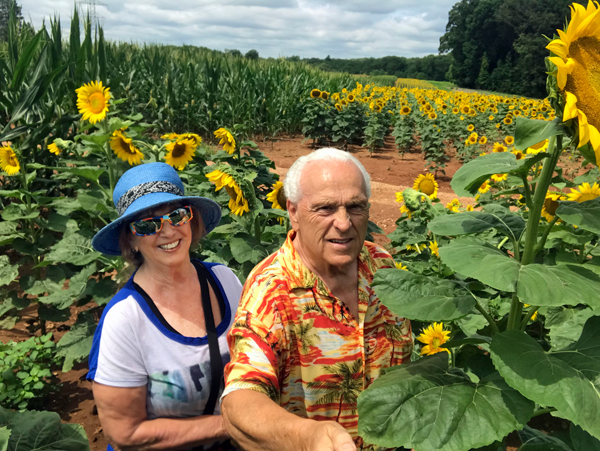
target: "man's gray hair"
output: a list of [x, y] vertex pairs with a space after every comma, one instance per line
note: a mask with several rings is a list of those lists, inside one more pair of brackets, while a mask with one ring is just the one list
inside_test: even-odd
[[309, 154], [298, 158], [287, 172], [284, 182], [284, 191], [286, 198], [295, 204], [302, 198], [302, 193], [300, 183], [302, 173], [307, 163], [315, 161], [337, 161], [354, 163], [361, 173], [363, 177], [365, 186], [365, 193], [368, 199], [371, 194], [370, 176], [358, 159], [347, 152], [336, 148], [327, 147], [316, 150]]

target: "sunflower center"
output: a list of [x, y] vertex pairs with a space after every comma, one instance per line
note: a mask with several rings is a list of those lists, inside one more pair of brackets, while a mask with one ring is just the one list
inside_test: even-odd
[[550, 198], [546, 198], [544, 202], [544, 207], [546, 211], [549, 215], [554, 216], [559, 205], [559, 202]]
[[440, 344], [440, 338], [438, 337], [434, 337], [436, 338], [433, 338], [431, 346], [434, 348], [439, 348]]
[[13, 154], [8, 157], [8, 165], [16, 167], [18, 164], [18, 160], [17, 160], [15, 155]]
[[435, 191], [435, 185], [430, 179], [426, 178], [420, 182], [419, 186], [419, 190], [423, 193], [428, 195], [432, 195]]
[[280, 188], [277, 194], [277, 201], [279, 205], [280, 205], [282, 209], [287, 210], [287, 201], [283, 188]]
[[236, 191], [230, 186], [225, 186], [225, 188], [230, 198], [237, 202], [238, 196]]
[[134, 150], [132, 148], [123, 138], [119, 138], [119, 145], [122, 151], [123, 151], [130, 154], [135, 154]]
[[96, 92], [89, 96], [89, 100], [90, 110], [95, 114], [99, 114], [104, 110], [106, 102], [104, 95], [100, 92]]
[[571, 75], [568, 77], [565, 89], [574, 94], [577, 98], [577, 107], [586, 114], [589, 124], [594, 126], [600, 129], [600, 40], [595, 37], [583, 37], [571, 43], [569, 51], [569, 57], [573, 59], [575, 63]]
[[173, 146], [172, 157], [174, 158], [178, 158], [184, 155], [186, 150], [186, 145], [182, 143], [175, 143], [174, 148]]

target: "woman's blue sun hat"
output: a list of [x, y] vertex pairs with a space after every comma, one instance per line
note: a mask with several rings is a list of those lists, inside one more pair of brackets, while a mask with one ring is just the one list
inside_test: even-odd
[[219, 223], [221, 216], [221, 207], [214, 201], [203, 197], [193, 196], [185, 196], [183, 184], [175, 169], [164, 163], [157, 162], [139, 165], [126, 171], [116, 184], [113, 194], [113, 201], [119, 214], [119, 218], [107, 225], [96, 234], [92, 240], [92, 245], [96, 251], [109, 255], [122, 255], [119, 246], [119, 237], [122, 227], [133, 221], [142, 211], [155, 208], [176, 201], [185, 201], [200, 211], [206, 233], [210, 232]]

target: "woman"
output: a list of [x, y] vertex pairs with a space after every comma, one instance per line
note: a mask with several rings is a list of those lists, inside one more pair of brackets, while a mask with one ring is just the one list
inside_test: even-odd
[[184, 196], [184, 187], [175, 170], [165, 163], [150, 163], [127, 170], [116, 185], [113, 196], [120, 217], [101, 230], [92, 241], [93, 248], [108, 255], [121, 255], [138, 269], [106, 307], [95, 333], [89, 364], [88, 378], [94, 381], [93, 392], [103, 430], [112, 445], [122, 450], [151, 449], [193, 449], [204, 444], [227, 440], [217, 400], [222, 392], [223, 366], [230, 360], [225, 335], [232, 323], [242, 287], [236, 276], [226, 266], [190, 260], [189, 248], [218, 224], [221, 214], [218, 204], [206, 198]]

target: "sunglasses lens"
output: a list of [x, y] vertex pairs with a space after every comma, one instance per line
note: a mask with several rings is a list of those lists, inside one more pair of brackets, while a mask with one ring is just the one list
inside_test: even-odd
[[135, 231], [138, 235], [150, 235], [156, 233], [160, 228], [161, 224], [160, 220], [151, 219], [149, 220], [138, 221], [132, 224]]
[[181, 207], [170, 214], [169, 217], [173, 225], [179, 225], [187, 223], [191, 218], [191, 212], [189, 207]]

